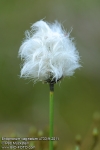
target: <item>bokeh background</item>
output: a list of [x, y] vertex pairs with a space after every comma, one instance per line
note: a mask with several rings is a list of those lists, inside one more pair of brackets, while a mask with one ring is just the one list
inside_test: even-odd
[[40, 82], [35, 84], [29, 80], [20, 79], [20, 67], [21, 61], [18, 57], [18, 51], [21, 44], [24, 38], [24, 31], [29, 30], [31, 25], [38, 20], [43, 19], [49, 22], [54, 22], [52, 21], [57, 20], [62, 23], [66, 30], [69, 31], [73, 28], [71, 35], [74, 39], [77, 48], [81, 57], [81, 65], [84, 66], [75, 72], [74, 76], [66, 78], [62, 80], [61, 84], [55, 85], [55, 93], [54, 98], [55, 102], [54, 111], [55, 112], [54, 121], [55, 135], [59, 136], [60, 140], [58, 144], [58, 149], [63, 149], [63, 147], [70, 143], [74, 143], [74, 139], [77, 134], [81, 134], [83, 140], [89, 130], [93, 121], [93, 114], [96, 112], [100, 112], [100, 1], [98, 0], [93, 1], [91, 0], [38, 0], [8, 0], [0, 0], [0, 133], [2, 136], [6, 135], [12, 131], [16, 131], [23, 135], [27, 134], [29, 127], [33, 125], [39, 129], [43, 129], [49, 125], [49, 86]]

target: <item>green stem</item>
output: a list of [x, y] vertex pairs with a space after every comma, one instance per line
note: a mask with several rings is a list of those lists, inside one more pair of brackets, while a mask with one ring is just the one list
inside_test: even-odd
[[[54, 111], [54, 103], [53, 99], [54, 91], [54, 84], [50, 84], [50, 106], [49, 110], [50, 108], [49, 113], [50, 113], [49, 116], [50, 114], [49, 119], [49, 125], [50, 125], [49, 129], [49, 133], [50, 139], [53, 137], [53, 127], [54, 121], [53, 123]], [[49, 142], [49, 150], [53, 150], [53, 140], [50, 140]]]
[[91, 150], [94, 150], [97, 144], [98, 140], [99, 139], [95, 138], [91, 148]]

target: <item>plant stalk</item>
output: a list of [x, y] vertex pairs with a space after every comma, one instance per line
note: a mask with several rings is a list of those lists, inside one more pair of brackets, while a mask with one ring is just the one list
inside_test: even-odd
[[49, 144], [49, 150], [53, 150], [53, 140], [51, 140], [53, 136], [53, 129], [54, 119], [53, 121], [54, 117], [54, 102], [53, 98], [54, 94], [54, 84], [51, 84], [50, 82], [50, 102], [49, 115], [49, 126], [50, 124], [49, 129], [49, 135], [50, 139]]

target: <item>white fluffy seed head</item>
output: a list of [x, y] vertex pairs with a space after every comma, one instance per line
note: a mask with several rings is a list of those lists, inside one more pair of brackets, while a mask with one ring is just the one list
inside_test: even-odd
[[21, 77], [33, 79], [39, 81], [46, 81], [50, 79], [55, 79], [56, 83], [60, 78], [67, 76], [69, 76], [73, 75], [74, 71], [81, 66], [79, 63], [79, 58], [80, 60], [79, 54], [72, 40], [73, 39], [69, 37], [70, 34], [65, 31], [60, 24], [56, 21], [52, 24], [45, 22], [42, 20], [40, 20], [32, 25], [31, 27], [31, 31], [27, 31], [25, 32], [26, 38], [22, 44], [19, 50], [19, 56], [22, 58], [23, 62], [22, 68], [21, 71]]

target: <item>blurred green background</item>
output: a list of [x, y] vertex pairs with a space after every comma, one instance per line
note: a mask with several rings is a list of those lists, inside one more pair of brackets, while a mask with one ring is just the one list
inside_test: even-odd
[[41, 19], [45, 18], [46, 21], [51, 22], [57, 20], [62, 23], [65, 28], [69, 31], [73, 28], [71, 35], [73, 37], [81, 57], [81, 63], [83, 67], [75, 72], [74, 76], [66, 78], [62, 80], [61, 84], [55, 85], [55, 104], [54, 108], [55, 114], [54, 118], [55, 122], [54, 125], [56, 134], [60, 137], [59, 145], [64, 144], [74, 139], [75, 135], [78, 133], [84, 137], [88, 131], [92, 123], [93, 119], [93, 114], [96, 112], [100, 112], [100, 1], [98, 0], [93, 1], [89, 0], [35, 0], [0, 0], [0, 134], [4, 134], [8, 132], [12, 128], [19, 132], [28, 133], [28, 126], [35, 125], [37, 128], [42, 129], [49, 125], [49, 86], [40, 82], [35, 84], [29, 80], [20, 79], [20, 67], [21, 61], [18, 57], [18, 51], [21, 44], [24, 38], [24, 31], [29, 30], [31, 25], [35, 22]]

